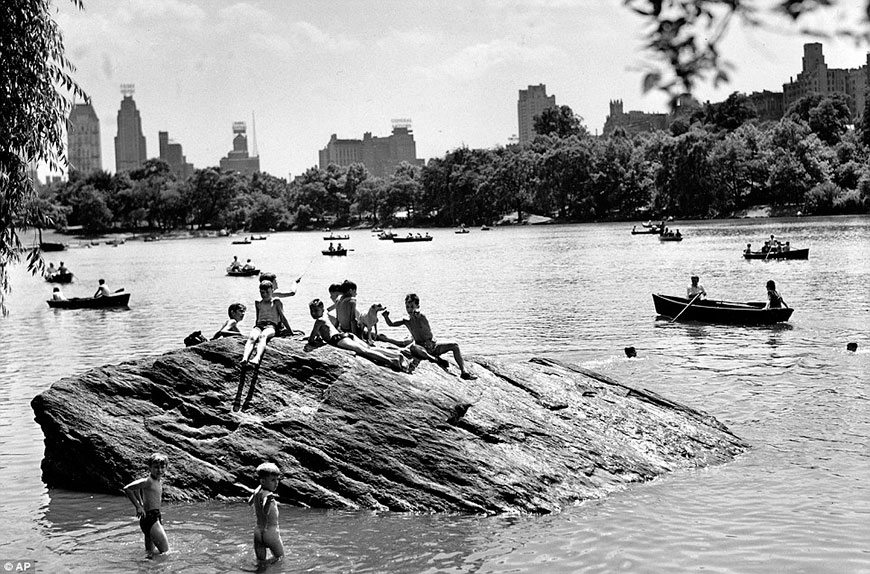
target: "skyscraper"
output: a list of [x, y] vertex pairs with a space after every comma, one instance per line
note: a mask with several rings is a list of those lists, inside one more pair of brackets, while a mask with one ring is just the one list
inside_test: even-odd
[[519, 90], [518, 108], [519, 140], [521, 146], [531, 141], [535, 135], [534, 126], [534, 117], [540, 115], [542, 111], [550, 107], [556, 106], [555, 96], [547, 96], [546, 91], [546, 87], [543, 83], [536, 86], [529, 85], [527, 90]]
[[839, 93], [846, 95], [850, 111], [855, 119], [863, 112], [870, 73], [870, 55], [867, 56], [867, 63], [859, 68], [845, 69], [829, 68], [826, 64], [821, 43], [806, 43], [804, 47], [804, 55], [802, 61], [802, 71], [793, 79], [783, 85], [783, 106], [786, 110], [799, 99], [810, 94], [819, 94], [823, 96]]
[[68, 157], [70, 169], [84, 173], [102, 169], [101, 158], [100, 122], [91, 104], [74, 104], [69, 117], [68, 138]]
[[249, 156], [245, 122], [234, 122], [232, 127], [235, 134], [233, 141], [233, 150], [229, 152], [227, 156], [220, 159], [220, 168], [225, 171], [234, 171], [243, 174], [249, 174], [258, 173], [260, 169], [259, 156]]
[[391, 135], [386, 137], [372, 136], [371, 132], [365, 132], [362, 140], [354, 139], [338, 139], [336, 133], [332, 135], [326, 147], [319, 152], [319, 165], [323, 170], [331, 163], [345, 167], [355, 163], [363, 163], [370, 174], [377, 177], [387, 177], [392, 175], [399, 164], [405, 162], [414, 165], [423, 165], [423, 160], [416, 158], [416, 147], [410, 119], [393, 119]]
[[142, 132], [140, 114], [132, 97], [135, 87], [131, 84], [122, 84], [121, 89], [123, 97], [117, 117], [117, 135], [115, 139], [115, 150], [116, 172], [128, 171], [136, 169], [143, 165], [147, 158], [146, 145], [146, 140]]
[[168, 163], [173, 174], [180, 180], [185, 180], [193, 174], [194, 168], [192, 164], [186, 162], [186, 157], [184, 156], [181, 144], [173, 142], [169, 140], [168, 132], [158, 131], [159, 145], [159, 158]]

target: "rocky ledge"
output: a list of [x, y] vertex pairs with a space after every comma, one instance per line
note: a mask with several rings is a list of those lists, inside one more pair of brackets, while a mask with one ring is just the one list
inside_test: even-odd
[[709, 415], [577, 366], [543, 358], [513, 364], [475, 356], [469, 362], [479, 378], [469, 382], [430, 363], [422, 363], [412, 375], [391, 371], [331, 346], [304, 353], [301, 340], [274, 339], [264, 357], [255, 398], [246, 412], [232, 413], [242, 340], [225, 339], [173, 351], [157, 357], [101, 367], [57, 382], [31, 401], [45, 436], [44, 481], [50, 485], [82, 491], [118, 493], [124, 484], [146, 472], [146, 457], [156, 450], [168, 455], [170, 463], [164, 497], [180, 501], [242, 496], [256, 484], [254, 468], [263, 461], [275, 461], [284, 473], [279, 492], [283, 502], [308, 507], [410, 511], [517, 512], [552, 512], [579, 501], [600, 498], [631, 483], [645, 481], [670, 471], [727, 462], [748, 446]]

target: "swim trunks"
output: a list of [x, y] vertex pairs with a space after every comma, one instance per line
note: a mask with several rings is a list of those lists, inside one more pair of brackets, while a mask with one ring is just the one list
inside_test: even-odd
[[332, 335], [329, 339], [328, 343], [333, 346], [336, 346], [340, 340], [349, 337], [351, 333], [339, 333]]
[[436, 340], [431, 339], [430, 340], [419, 343], [422, 347], [424, 347], [427, 351], [431, 353], [435, 351], [437, 345], [435, 341]]
[[140, 528], [146, 536], [150, 536], [150, 532], [153, 525], [159, 521], [162, 525], [162, 520], [161, 511], [158, 509], [153, 509], [146, 512], [140, 519]]

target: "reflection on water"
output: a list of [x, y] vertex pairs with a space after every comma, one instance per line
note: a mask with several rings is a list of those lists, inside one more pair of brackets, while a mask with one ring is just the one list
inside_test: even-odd
[[[663, 572], [706, 570], [725, 572], [814, 571], [870, 572], [866, 543], [870, 536], [870, 404], [870, 342], [865, 339], [870, 310], [870, 222], [866, 217], [680, 223], [686, 241], [666, 244], [629, 234], [630, 223], [502, 229], [457, 236], [450, 230], [429, 230], [436, 240], [423, 244], [391, 244], [353, 230], [348, 258], [322, 258], [320, 233], [282, 233], [242, 247], [223, 239], [197, 239], [73, 249], [62, 255], [78, 279], [64, 290], [67, 296], [91, 295], [99, 278], [132, 293], [129, 310], [50, 310], [45, 303], [51, 286], [13, 267], [12, 315], [0, 325], [0, 557], [36, 557], [45, 572], [253, 572], [250, 507], [237, 503], [166, 504], [164, 513], [173, 553], [160, 560], [145, 560], [141, 532], [127, 498], [46, 489], [39, 478], [43, 441], [28, 402], [55, 380], [101, 365], [152, 355], [180, 347], [184, 336], [197, 329], [209, 335], [224, 321], [227, 305], [238, 300], [250, 306], [257, 296], [256, 278], [226, 278], [223, 270], [235, 254], [277, 274], [284, 289], [303, 274], [297, 297], [284, 300], [292, 327], [309, 330], [308, 300], [325, 297], [328, 284], [350, 277], [360, 285], [360, 305], [381, 302], [399, 316], [406, 292], [417, 292], [437, 338], [458, 340], [465, 355], [484, 354], [517, 361], [539, 354], [575, 362], [711, 413], [754, 446], [750, 452], [730, 464], [666, 477], [547, 517], [490, 517], [318, 511], [282, 507], [281, 522], [288, 560], [270, 571], [355, 572]], [[712, 299], [763, 300], [766, 280], [773, 278], [795, 312], [789, 324], [749, 328], [671, 322], [656, 318], [650, 293], [682, 294], [692, 274], [698, 275]], [[744, 261], [739, 253], [748, 241], [756, 242], [773, 233], [811, 251], [808, 261]], [[637, 358], [625, 358], [625, 346], [636, 347]], [[860, 342], [856, 354], [845, 350], [848, 341]]]

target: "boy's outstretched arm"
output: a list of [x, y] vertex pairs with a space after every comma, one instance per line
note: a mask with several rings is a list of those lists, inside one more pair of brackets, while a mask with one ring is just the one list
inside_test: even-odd
[[406, 319], [401, 319], [395, 322], [390, 319], [390, 311], [385, 309], [382, 313], [382, 315], [387, 325], [391, 327], [396, 327], [406, 325]]
[[314, 348], [321, 346], [324, 344], [319, 341], [319, 332], [320, 326], [322, 319], [316, 320], [311, 332], [308, 338], [308, 340], [304, 348], [305, 351], [309, 351]]

